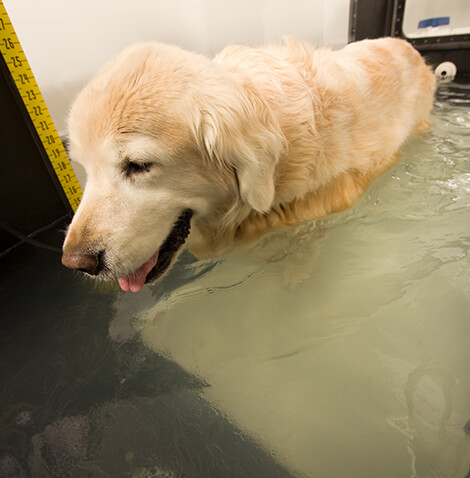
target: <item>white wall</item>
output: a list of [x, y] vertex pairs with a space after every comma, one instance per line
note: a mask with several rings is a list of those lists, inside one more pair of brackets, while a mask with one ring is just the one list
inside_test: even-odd
[[68, 108], [78, 90], [99, 66], [132, 42], [153, 40], [171, 43], [206, 54], [212, 54], [230, 43], [241, 43], [255, 45], [269, 41], [278, 41], [283, 34], [291, 34], [314, 43], [338, 46], [347, 43], [349, 11], [349, 0], [134, 0], [130, 1], [118, 0], [3, 0], [59, 131], [63, 131]]

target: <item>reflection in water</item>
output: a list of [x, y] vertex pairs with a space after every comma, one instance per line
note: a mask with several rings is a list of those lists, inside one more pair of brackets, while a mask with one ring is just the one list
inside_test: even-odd
[[229, 255], [214, 261], [196, 262], [189, 253], [183, 254], [175, 268], [161, 282], [135, 295], [109, 290], [96, 290], [61, 269], [51, 269], [34, 255], [26, 257], [26, 266], [20, 270], [14, 260], [4, 266], [11, 288], [0, 287], [3, 325], [0, 335], [0, 371], [4, 372], [0, 394], [0, 477], [145, 478], [429, 477], [464, 478], [470, 468], [470, 377], [468, 373], [470, 322], [470, 90], [451, 86], [441, 90], [435, 106], [435, 127], [421, 140], [408, 144], [401, 164], [377, 183], [354, 209], [265, 239], [251, 251]]

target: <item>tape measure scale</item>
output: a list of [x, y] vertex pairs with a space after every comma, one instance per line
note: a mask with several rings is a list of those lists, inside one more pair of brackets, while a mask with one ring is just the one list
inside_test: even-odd
[[9, 70], [12, 78], [27, 110], [35, 129], [73, 211], [75, 212], [80, 202], [82, 194], [81, 188], [44, 100], [14, 29], [2, 1], [0, 0], [0, 51]]

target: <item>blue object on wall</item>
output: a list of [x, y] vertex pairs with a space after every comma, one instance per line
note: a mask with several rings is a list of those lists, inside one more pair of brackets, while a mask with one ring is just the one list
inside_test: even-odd
[[444, 25], [449, 25], [450, 23], [450, 17], [434, 17], [436, 18], [431, 18], [419, 21], [418, 28], [420, 29], [430, 27], [436, 27]]

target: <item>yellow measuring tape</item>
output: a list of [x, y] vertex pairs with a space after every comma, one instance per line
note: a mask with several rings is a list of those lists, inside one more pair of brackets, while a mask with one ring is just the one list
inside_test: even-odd
[[0, 0], [0, 51], [10, 72], [12, 78], [23, 101], [42, 144], [73, 211], [75, 212], [79, 204], [82, 193], [80, 186], [69, 160], [36, 81], [2, 1]]

